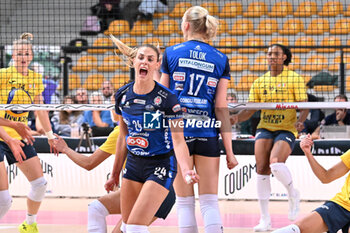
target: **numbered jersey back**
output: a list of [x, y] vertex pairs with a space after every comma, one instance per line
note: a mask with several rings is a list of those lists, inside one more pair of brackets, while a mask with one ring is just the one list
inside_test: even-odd
[[186, 120], [193, 119], [201, 121], [210, 121], [209, 127], [197, 127], [204, 125], [193, 123], [184, 129], [185, 136], [202, 137], [212, 137], [217, 136], [217, 130], [215, 126], [214, 102], [217, 86], [221, 78], [230, 79], [230, 75], [229, 64], [227, 56], [203, 41], [189, 41], [167, 48], [164, 55], [162, 65], [162, 72], [168, 74], [170, 78], [170, 89], [174, 91], [178, 97], [180, 104], [185, 115]]

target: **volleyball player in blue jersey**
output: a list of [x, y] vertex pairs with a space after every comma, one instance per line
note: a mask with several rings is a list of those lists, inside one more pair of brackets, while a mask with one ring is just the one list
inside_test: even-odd
[[[226, 99], [228, 82], [230, 78], [229, 62], [227, 56], [205, 42], [214, 38], [217, 32], [218, 20], [208, 14], [207, 10], [197, 5], [188, 9], [183, 16], [181, 27], [185, 42], [166, 49], [163, 58], [161, 70], [162, 72], [161, 83], [175, 92], [185, 115], [185, 125], [184, 134], [192, 159], [192, 163], [201, 179], [199, 183], [199, 199], [205, 226], [205, 233], [217, 233], [222, 232], [222, 224], [218, 204], [218, 184], [220, 153], [219, 149], [218, 130], [220, 129], [226, 153], [227, 166], [230, 170], [238, 164], [232, 150], [232, 142], [231, 129]], [[198, 232], [195, 216], [195, 200], [193, 186], [187, 184], [180, 179], [176, 179], [174, 185], [177, 196], [177, 205], [180, 233], [194, 233]]]
[[114, 182], [109, 183], [110, 187], [118, 183], [120, 170], [127, 155], [128, 159], [125, 166], [121, 190], [121, 209], [123, 222], [126, 223], [126, 232], [132, 232], [145, 233], [149, 232], [147, 227], [167, 195], [177, 173], [177, 163], [179, 163], [184, 179], [190, 182], [197, 182], [199, 177], [190, 168], [190, 159], [188, 150], [180, 127], [182, 112], [176, 96], [168, 89], [153, 80], [153, 76], [160, 64], [158, 49], [151, 45], [143, 45], [133, 50], [111, 35], [113, 41], [121, 52], [129, 58], [129, 65], [135, 68], [135, 81], [120, 88], [115, 96], [116, 106], [116, 112], [119, 116], [120, 130], [117, 142], [118, 154], [115, 160], [112, 175]]

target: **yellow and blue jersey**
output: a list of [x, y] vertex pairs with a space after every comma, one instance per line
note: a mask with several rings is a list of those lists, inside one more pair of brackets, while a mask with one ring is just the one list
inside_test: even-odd
[[[161, 71], [169, 75], [169, 88], [177, 95], [185, 117], [189, 115], [190, 119], [185, 119], [185, 123], [184, 136], [199, 137], [214, 137], [218, 135], [218, 131], [215, 125], [215, 102], [216, 88], [221, 78], [230, 80], [230, 69], [228, 59], [226, 55], [206, 43], [198, 41], [192, 40], [180, 44], [169, 47], [164, 52]], [[186, 123], [193, 117], [199, 121], [209, 121], [208, 127], [197, 127], [204, 124], [194, 124]]]
[[[282, 73], [275, 77], [271, 76], [270, 72], [267, 73], [255, 80], [250, 90], [248, 102], [280, 102], [280, 103], [307, 101], [306, 87], [305, 86], [304, 79], [299, 75], [293, 71], [284, 68]], [[291, 132], [297, 137], [297, 131], [294, 125], [297, 120], [296, 109], [286, 109], [278, 109], [274, 110], [268, 109], [262, 109], [260, 117], [261, 117], [259, 124], [257, 128], [263, 128], [272, 131], [285, 130]]]
[[[1, 85], [0, 98], [1, 104], [32, 104], [35, 97], [42, 94], [44, 87], [41, 75], [30, 70], [27, 76], [20, 74], [15, 67], [11, 66], [12, 67], [0, 69], [0, 81]], [[14, 121], [21, 122], [27, 124], [28, 120], [28, 111], [16, 111], [6, 110], [4, 111], [0, 111], [0, 117]], [[8, 127], [4, 127], [7, 133], [12, 137], [17, 139], [21, 139], [20, 135], [13, 129]]]
[[[338, 193], [330, 200], [338, 204], [347, 210], [350, 211], [350, 173], [347, 177], [345, 182], [341, 190], [342, 191]], [[340, 157], [343, 163], [350, 169], [350, 150], [349, 150], [346, 152]]]

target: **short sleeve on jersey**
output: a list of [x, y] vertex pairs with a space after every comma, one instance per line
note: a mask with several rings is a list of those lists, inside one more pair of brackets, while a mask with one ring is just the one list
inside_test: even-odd
[[230, 68], [228, 59], [226, 59], [226, 63], [224, 71], [222, 75], [222, 78], [228, 79], [228, 80], [232, 79], [230, 77]]
[[350, 150], [347, 151], [340, 157], [344, 164], [350, 169]]
[[122, 102], [125, 102], [126, 95], [125, 94], [129, 87], [130, 87], [131, 83], [130, 83], [126, 85], [118, 89], [118, 90], [115, 95], [115, 110], [116, 114], [120, 115], [122, 114], [120, 109], [120, 105], [124, 103]]
[[168, 67], [167, 55], [167, 51], [166, 49], [163, 55], [161, 68], [161, 72], [163, 73], [170, 74]]
[[168, 96], [167, 103], [167, 107], [165, 111], [165, 113], [168, 119], [175, 119], [182, 118], [182, 112], [181, 107], [175, 94], [172, 94]]

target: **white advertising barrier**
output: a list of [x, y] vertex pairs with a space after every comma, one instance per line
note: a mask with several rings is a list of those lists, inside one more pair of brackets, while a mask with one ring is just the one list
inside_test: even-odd
[[[239, 163], [234, 169], [228, 170], [224, 156], [222, 156], [220, 164], [219, 189], [219, 199], [257, 199], [256, 184], [256, 165], [254, 156], [248, 155], [236, 155]], [[301, 199], [304, 200], [329, 200], [338, 192], [340, 192], [347, 176], [342, 177], [328, 184], [322, 184], [313, 173], [309, 164], [305, 156], [289, 156], [286, 164], [291, 172], [293, 179], [294, 186], [300, 191]], [[271, 200], [276, 200], [287, 199], [287, 193], [285, 188], [276, 178], [271, 175]], [[327, 169], [331, 167], [340, 161], [340, 156], [315, 156], [318, 162]]]
[[[52, 154], [38, 154], [42, 164], [45, 179], [48, 181], [47, 196], [55, 197], [59, 196], [66, 197], [97, 197], [106, 194], [103, 186], [108, 178], [112, 169], [115, 156], [111, 156], [96, 168], [91, 171], [86, 171], [75, 164], [65, 155], [61, 154], [57, 157]], [[229, 171], [226, 165], [225, 155], [221, 157], [219, 182], [219, 199], [257, 199], [256, 190], [256, 175], [255, 158], [251, 155], [236, 155], [240, 165]], [[313, 173], [305, 156], [290, 156], [286, 163], [292, 174], [295, 187], [300, 190], [301, 199], [306, 200], [327, 200], [333, 197], [336, 193], [340, 191], [345, 181], [345, 176], [329, 184], [322, 184]], [[10, 191], [13, 196], [26, 196], [29, 191], [29, 183], [16, 166], [7, 167]], [[287, 199], [286, 189], [278, 180], [271, 175], [271, 198], [276, 200]], [[340, 161], [339, 156], [316, 156], [317, 161], [326, 168], [329, 168]]]
[[[104, 185], [112, 170], [114, 159], [114, 154], [108, 158], [96, 168], [90, 171], [85, 170], [74, 163], [65, 155], [61, 154], [57, 157], [52, 154], [44, 154], [38, 154], [43, 168], [44, 176], [48, 183], [46, 196], [52, 196], [56, 197], [60, 196], [67, 197], [97, 197], [105, 194]], [[8, 177], [10, 185], [9, 187], [11, 195], [16, 196], [26, 196], [29, 191], [30, 185], [29, 183], [23, 174], [15, 165], [7, 166]]]

